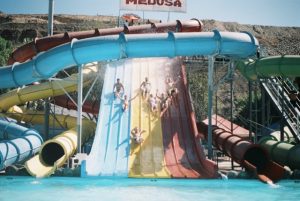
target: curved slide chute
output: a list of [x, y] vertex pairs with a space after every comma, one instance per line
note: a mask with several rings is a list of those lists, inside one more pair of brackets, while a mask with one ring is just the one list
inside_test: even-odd
[[[0, 95], [0, 112], [5, 112], [11, 107], [15, 105], [19, 105], [24, 104], [29, 101], [32, 101], [49, 97], [52, 97], [64, 94], [66, 90], [68, 92], [73, 92], [77, 90], [77, 74], [76, 74], [61, 80], [52, 81], [43, 83], [37, 85], [33, 85], [22, 88], [20, 88], [10, 91], [7, 93]], [[91, 83], [97, 72], [97, 68], [95, 66], [87, 65], [83, 70], [83, 85], [86, 86]], [[62, 86], [64, 89], [63, 91]]]
[[[275, 182], [281, 179], [285, 173], [285, 169], [281, 166], [275, 162], [271, 160], [269, 155], [265, 149], [262, 146], [256, 145], [246, 140], [244, 140], [239, 136], [233, 134], [229, 131], [219, 127], [215, 125], [212, 131], [213, 145], [218, 149], [222, 151], [232, 158], [236, 162], [240, 164], [248, 170], [256, 174], [261, 181], [266, 183]], [[208, 119], [203, 122], [198, 123], [198, 129], [207, 139], [208, 124], [207, 126]]]
[[267, 150], [273, 160], [280, 164], [284, 166], [287, 166], [293, 170], [296, 169], [300, 169], [300, 145], [294, 145], [286, 142], [282, 142], [278, 141], [272, 134], [269, 136], [264, 137], [257, 143], [259, 144]]
[[[14, 65], [0, 68], [0, 72], [1, 88], [7, 88], [20, 86], [51, 77], [57, 72], [72, 66], [98, 61], [126, 58], [161, 57], [190, 56], [195, 55], [221, 55], [239, 58], [246, 58], [255, 55], [257, 50], [258, 44], [257, 40], [250, 34], [246, 33], [241, 33], [221, 32], [215, 31], [213, 32], [191, 33], [146, 34], [140, 35], [131, 35], [125, 36], [124, 34], [86, 39], [78, 40], [74, 40], [70, 43], [59, 46], [38, 55], [30, 61], [20, 64], [15, 63]], [[52, 68], [45, 68], [50, 65]]]
[[[7, 112], [7, 116], [11, 117], [20, 121], [24, 121], [28, 123], [40, 124], [44, 124], [44, 114], [40, 112], [39, 116], [36, 111], [35, 114], [27, 115], [22, 114], [20, 117], [20, 112], [16, 107], [11, 106], [17, 105], [24, 104], [28, 101], [36, 100], [52, 96], [60, 95], [65, 93], [61, 87], [64, 87], [64, 90], [70, 92], [77, 90], [77, 75], [73, 75], [69, 77], [62, 80], [47, 82], [37, 85], [33, 85], [18, 89], [14, 90], [0, 96], [0, 111]], [[55, 153], [54, 149], [63, 150], [63, 156], [61, 161], [55, 165], [44, 167], [46, 166], [40, 165], [38, 167], [38, 162], [40, 157], [35, 157], [28, 163], [33, 165], [26, 165], [27, 168], [32, 175], [38, 177], [47, 176], [55, 171], [56, 167], [61, 166], [66, 159], [74, 153], [77, 147], [76, 118], [70, 118], [65, 116], [55, 115], [56, 121], [54, 121], [52, 116], [50, 116], [50, 124], [53, 122], [60, 122], [56, 124], [60, 124], [71, 130], [65, 132], [60, 136], [69, 136], [67, 137], [56, 137], [54, 144], [59, 141], [59, 139], [63, 139], [65, 140], [60, 140], [72, 145], [71, 147], [67, 148], [64, 144], [60, 142], [58, 146], [52, 146], [53, 149], [50, 149]], [[84, 85], [91, 83], [97, 71], [96, 66], [88, 65], [83, 69]], [[90, 129], [91, 129], [95, 128], [94, 123], [93, 126], [85, 126], [91, 128], [89, 129], [83, 129], [83, 133], [87, 133], [86, 136], [90, 136], [94, 134]], [[46, 146], [44, 143], [42, 149]], [[32, 164], [33, 159], [36, 161]], [[87, 121], [84, 125], [88, 125]], [[64, 147], [64, 149], [60, 149], [60, 147]], [[17, 114], [16, 111], [19, 111]]]
[[[65, 126], [68, 130], [59, 135], [52, 139], [45, 142], [41, 147], [38, 155], [34, 156], [32, 159], [28, 160], [25, 164], [26, 169], [32, 176], [39, 177], [45, 177], [51, 175], [57, 168], [62, 166], [70, 156], [74, 154], [77, 148], [77, 134], [76, 117], [67, 116], [63, 115], [54, 115], [56, 117], [50, 116], [49, 122], [51, 126], [56, 126], [61, 125]], [[36, 111], [24, 111], [20, 108], [16, 106], [10, 108], [9, 113], [11, 117], [21, 121], [29, 122], [35, 124], [40, 124], [44, 122], [44, 114], [40, 112]], [[82, 143], [84, 143], [94, 135], [95, 133], [96, 124], [93, 122], [86, 119], [82, 119]], [[59, 124], [51, 124], [54, 122], [59, 122]]]
[[241, 72], [243, 76], [249, 80], [256, 80], [259, 78], [269, 78], [273, 76], [291, 77], [298, 76], [300, 75], [300, 69], [299, 71], [300, 61], [300, 55], [286, 55], [282, 56], [273, 56], [262, 58], [257, 60], [253, 60], [241, 61], [237, 63], [237, 69]]
[[16, 49], [10, 56], [8, 64], [12, 64], [16, 62], [23, 62], [30, 59], [36, 55], [40, 52], [45, 51], [62, 44], [70, 42], [74, 39], [81, 39], [95, 37], [100, 36], [113, 35], [123, 33], [127, 34], [148, 33], [158, 33], [171, 31], [174, 32], [201, 32], [203, 27], [202, 22], [196, 19], [185, 21], [182, 22], [178, 20], [174, 22], [162, 23], [153, 23], [144, 25], [134, 26], [127, 26], [114, 28], [102, 29], [97, 29], [88, 31], [72, 32], [66, 32], [63, 34], [58, 34], [51, 36], [46, 37], [37, 39]]
[[0, 170], [15, 163], [21, 162], [35, 155], [43, 142], [42, 138], [38, 132], [32, 129], [29, 129], [11, 122], [3, 121], [5, 120], [0, 120], [0, 141], [1, 139], [0, 146]]

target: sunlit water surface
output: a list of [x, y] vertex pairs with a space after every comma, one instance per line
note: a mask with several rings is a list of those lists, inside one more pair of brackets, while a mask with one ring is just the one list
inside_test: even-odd
[[84, 200], [93, 201], [169, 201], [227, 201], [257, 201], [273, 201], [278, 200], [283, 201], [300, 200], [300, 181], [281, 181], [275, 186], [264, 184], [256, 180], [197, 180], [153, 179], [127, 179], [123, 178], [119, 179], [87, 178], [74, 178], [54, 177], [43, 179], [36, 179], [29, 177], [0, 177], [0, 201], [80, 201]]

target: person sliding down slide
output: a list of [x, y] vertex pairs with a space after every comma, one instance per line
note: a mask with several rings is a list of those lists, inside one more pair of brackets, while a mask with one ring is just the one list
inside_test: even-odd
[[117, 82], [114, 84], [113, 89], [115, 96], [116, 97], [120, 97], [121, 89], [124, 93], [124, 87], [122, 83], [121, 83], [119, 78], [117, 78]]
[[144, 80], [140, 86], [141, 92], [142, 92], [142, 96], [145, 100], [146, 99], [151, 90], [151, 84], [148, 79], [148, 77], [145, 77], [145, 82]]

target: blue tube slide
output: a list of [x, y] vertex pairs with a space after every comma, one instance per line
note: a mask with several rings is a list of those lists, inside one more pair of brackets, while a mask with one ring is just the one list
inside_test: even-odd
[[16, 87], [32, 83], [39, 80], [49, 78], [59, 71], [75, 65], [79, 65], [95, 61], [112, 60], [124, 58], [164, 57], [203, 55], [218, 55], [227, 56], [238, 59], [251, 57], [255, 55], [258, 47], [258, 41], [251, 33], [222, 32], [216, 31], [211, 32], [191, 33], [171, 33], [173, 32], [159, 34], [127, 35], [122, 34], [118, 35], [104, 36], [79, 40], [74, 40], [70, 43], [59, 46], [45, 52], [41, 53], [31, 60], [21, 64], [16, 63], [11, 66], [0, 68], [0, 88], [7, 88]]
[[21, 162], [31, 157], [36, 153], [43, 142], [43, 139], [37, 131], [23, 127], [14, 123], [5, 121], [0, 119], [0, 141], [1, 139], [0, 146], [0, 171], [6, 167], [18, 162]]

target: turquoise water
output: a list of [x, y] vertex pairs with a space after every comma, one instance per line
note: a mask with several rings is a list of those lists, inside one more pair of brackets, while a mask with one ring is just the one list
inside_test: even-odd
[[280, 181], [276, 187], [267, 185], [255, 180], [180, 180], [162, 179], [158, 180], [144, 179], [112, 179], [90, 178], [73, 178], [53, 177], [45, 179], [36, 179], [29, 177], [0, 177], [0, 201], [80, 201], [84, 200], [93, 201], [184, 201], [212, 201], [216, 200], [221, 201], [245, 201], [262, 201], [274, 201], [278, 200], [283, 201], [299, 200], [300, 196], [300, 181]]

